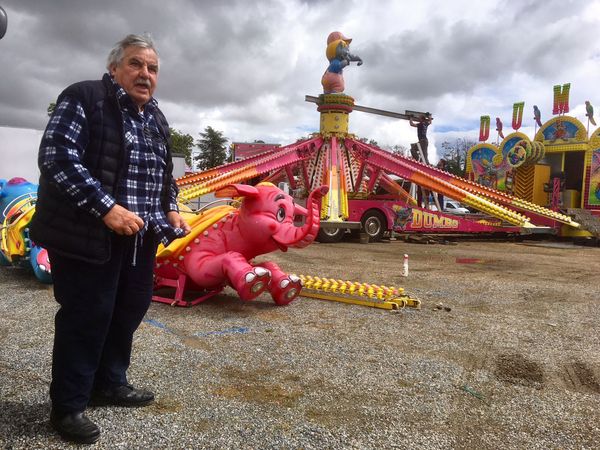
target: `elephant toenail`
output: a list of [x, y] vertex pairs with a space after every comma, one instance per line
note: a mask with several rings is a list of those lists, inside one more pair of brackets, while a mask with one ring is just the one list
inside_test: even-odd
[[259, 276], [263, 276], [269, 272], [268, 270], [262, 267], [255, 267], [255, 273]]

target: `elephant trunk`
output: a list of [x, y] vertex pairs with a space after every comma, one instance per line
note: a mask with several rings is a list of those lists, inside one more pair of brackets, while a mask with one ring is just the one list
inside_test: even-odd
[[[312, 191], [307, 200], [307, 207], [305, 224], [301, 227], [295, 228], [292, 233], [290, 233], [284, 241], [277, 239], [279, 243], [285, 246], [291, 246], [299, 248], [305, 247], [314, 241], [319, 230], [320, 224], [320, 211], [319, 202], [322, 197], [327, 194], [329, 187], [324, 185]], [[303, 208], [296, 207], [298, 211], [304, 213]]]
[[312, 243], [317, 236], [320, 226], [320, 201], [322, 197], [326, 195], [329, 190], [328, 186], [324, 185], [312, 191], [307, 200], [307, 214], [306, 221], [303, 227], [300, 228], [299, 239], [294, 245], [294, 247], [301, 248], [305, 247]]

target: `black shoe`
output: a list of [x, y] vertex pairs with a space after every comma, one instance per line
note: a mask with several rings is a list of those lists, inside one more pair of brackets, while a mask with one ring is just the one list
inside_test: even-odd
[[78, 412], [62, 414], [52, 411], [50, 415], [50, 422], [53, 427], [63, 439], [70, 442], [82, 444], [91, 444], [97, 441], [100, 436], [100, 429], [82, 412]]
[[90, 406], [105, 406], [109, 405], [129, 407], [140, 407], [150, 405], [154, 400], [154, 394], [148, 390], [136, 389], [130, 385], [124, 385], [113, 388], [102, 390], [95, 390], [92, 394], [89, 403]]

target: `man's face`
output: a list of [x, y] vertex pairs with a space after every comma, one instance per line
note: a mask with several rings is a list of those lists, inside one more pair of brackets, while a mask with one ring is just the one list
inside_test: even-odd
[[111, 73], [116, 81], [129, 95], [132, 99], [140, 108], [150, 100], [156, 87], [158, 76], [158, 58], [154, 50], [135, 46], [130, 46], [125, 48], [123, 58], [118, 65], [111, 67]]

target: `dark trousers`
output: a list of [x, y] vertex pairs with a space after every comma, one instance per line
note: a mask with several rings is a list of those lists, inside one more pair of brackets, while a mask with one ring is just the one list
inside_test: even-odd
[[[423, 140], [419, 140], [419, 145], [420, 144], [425, 163], [429, 164], [428, 157], [428, 139], [421, 139]], [[421, 160], [417, 144], [413, 143], [414, 144], [411, 144], [410, 150], [412, 158], [421, 161]]]
[[50, 388], [52, 407], [55, 411], [64, 413], [82, 411], [86, 408], [93, 388], [101, 389], [127, 384], [126, 372], [129, 366], [134, 331], [138, 328], [151, 302], [153, 283], [153, 271], [157, 242], [153, 233], [147, 232], [142, 240], [144, 244], [135, 248], [135, 237], [113, 235], [111, 247], [111, 258], [106, 264], [93, 264], [65, 257], [55, 252], [49, 252], [52, 269], [55, 299], [61, 305], [55, 317], [55, 334], [52, 365], [52, 380]]
[[[424, 189], [417, 185], [417, 201], [419, 206], [426, 205], [427, 207], [427, 203], [429, 195], [428, 191]], [[425, 163], [429, 164], [428, 157], [428, 139], [419, 140], [419, 142], [424, 159]], [[417, 144], [413, 143], [411, 146], [410, 150], [412, 158], [422, 162], [420, 156]]]

